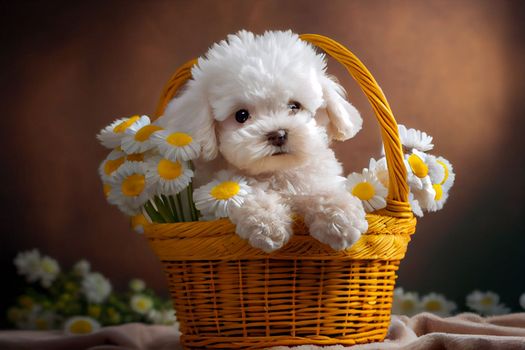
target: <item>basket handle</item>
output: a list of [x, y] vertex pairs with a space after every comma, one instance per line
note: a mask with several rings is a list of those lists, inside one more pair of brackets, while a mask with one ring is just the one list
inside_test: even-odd
[[[403, 159], [403, 153], [396, 122], [391, 109], [381, 89], [369, 71], [355, 55], [345, 47], [337, 42], [325, 36], [314, 34], [301, 34], [300, 38], [320, 48], [344, 66], [361, 88], [371, 105], [381, 129], [381, 135], [383, 140], [389, 175], [389, 184], [386, 208], [382, 210], [380, 214], [396, 217], [412, 217], [412, 212], [408, 200], [408, 193], [407, 174]], [[191, 68], [197, 63], [197, 59], [193, 59], [180, 67], [165, 85], [155, 113], [155, 117], [161, 116], [166, 106], [185, 82], [191, 78]]]

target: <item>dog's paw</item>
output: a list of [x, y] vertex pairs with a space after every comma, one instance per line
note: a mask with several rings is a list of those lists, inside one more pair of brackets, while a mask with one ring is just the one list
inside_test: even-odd
[[269, 253], [280, 248], [288, 241], [292, 234], [290, 225], [282, 225], [271, 220], [266, 220], [259, 218], [259, 220], [249, 220], [244, 223], [238, 224], [236, 228], [236, 232], [240, 237], [248, 240], [248, 241], [253, 247], [261, 249], [266, 252]]
[[342, 211], [328, 216], [318, 216], [310, 225], [310, 234], [319, 241], [328, 245], [335, 250], [342, 250], [347, 248], [354, 244], [361, 236], [361, 234], [367, 230], [368, 226], [366, 219], [350, 221], [344, 214]]

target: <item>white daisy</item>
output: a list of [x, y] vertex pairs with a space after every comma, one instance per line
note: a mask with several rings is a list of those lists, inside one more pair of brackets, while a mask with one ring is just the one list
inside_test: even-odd
[[429, 168], [427, 163], [427, 159], [428, 155], [417, 150], [413, 150], [411, 154], [405, 154], [405, 164], [407, 171], [407, 181], [410, 187], [416, 189], [420, 190], [427, 185], [427, 187], [431, 185], [431, 181], [429, 175]]
[[147, 174], [147, 170], [145, 164], [140, 162], [125, 162], [114, 174], [109, 183], [110, 189], [108, 196], [108, 201], [112, 204], [117, 205], [121, 211], [129, 215], [136, 215], [139, 211], [141, 206], [149, 200], [151, 193], [152, 185], [150, 177]]
[[155, 147], [155, 145], [152, 141], [152, 134], [153, 134], [164, 129], [154, 123], [151, 123], [149, 117], [143, 116], [140, 120], [132, 125], [126, 129], [124, 137], [122, 139], [121, 146], [123, 151], [129, 154], [136, 153], [141, 153], [151, 149]]
[[412, 211], [415, 215], [419, 217], [423, 217], [424, 215], [421, 207], [418, 200], [416, 199], [415, 198], [413, 193], [411, 191], [409, 194], [409, 202], [412, 209]]
[[369, 167], [368, 169], [372, 172], [385, 188], [388, 188], [389, 182], [389, 177], [386, 159], [387, 158], [383, 157], [376, 161], [375, 159], [371, 158], [369, 163]]
[[189, 134], [175, 131], [162, 130], [153, 134], [151, 138], [153, 143], [157, 146], [160, 155], [172, 161], [187, 161], [198, 158], [200, 153], [200, 146]]
[[419, 151], [424, 152], [428, 151], [432, 149], [434, 145], [432, 143], [433, 138], [429, 135], [424, 132], [414, 129], [408, 129], [403, 125], [399, 124], [398, 127], [401, 143], [406, 149], [410, 150], [415, 149]]
[[146, 285], [144, 281], [140, 279], [134, 278], [136, 279], [132, 279], [129, 283], [129, 286], [131, 290], [138, 293], [138, 292], [142, 292], [145, 289]]
[[436, 157], [432, 155], [427, 155], [426, 159], [426, 163], [428, 166], [429, 171], [428, 172], [429, 177], [433, 185], [434, 184], [438, 184], [442, 182], [443, 182], [445, 175], [445, 168], [440, 164], [438, 162]]
[[56, 260], [48, 256], [45, 256], [41, 259], [39, 268], [40, 272], [40, 281], [42, 285], [47, 288], [51, 286], [51, 285], [58, 276], [60, 272], [60, 266]]
[[347, 178], [346, 186], [348, 191], [353, 195], [361, 200], [366, 212], [371, 212], [386, 207], [386, 197], [388, 192], [385, 186], [382, 185], [372, 172], [365, 168], [361, 174], [355, 173], [350, 174]]
[[108, 182], [112, 177], [115, 172], [126, 160], [126, 154], [119, 150], [112, 150], [108, 155], [102, 162], [99, 167], [99, 174], [103, 182]]
[[448, 198], [448, 192], [444, 191], [443, 187], [439, 184], [433, 184], [432, 187], [435, 193], [434, 198], [428, 201], [425, 206], [425, 209], [429, 211], [430, 212], [434, 212], [442, 209], [444, 205]]
[[443, 178], [442, 180], [438, 182], [439, 181], [433, 182], [439, 184], [440, 184], [445, 192], [448, 192], [453, 185], [455, 180], [455, 174], [451, 163], [446, 159], [442, 157], [437, 157], [436, 161], [439, 165], [443, 167]]
[[94, 319], [90, 317], [86, 316], [75, 316], [70, 318], [65, 322], [64, 326], [64, 330], [66, 334], [71, 335], [88, 334], [92, 333], [96, 331], [101, 327], [99, 323]]
[[39, 272], [41, 256], [40, 253], [37, 249], [34, 249], [30, 251], [22, 252], [18, 253], [14, 260], [14, 263], [17, 268], [18, 274], [25, 276], [28, 282], [34, 282], [38, 280], [40, 276], [40, 270]]
[[105, 301], [110, 294], [112, 289], [110, 281], [101, 274], [96, 272], [94, 273], [88, 273], [84, 278], [81, 283], [82, 287], [82, 291], [86, 297], [88, 301], [92, 303], [99, 304]]
[[111, 149], [112, 148], [119, 147], [121, 144], [122, 138], [126, 129], [142, 118], [137, 115], [127, 118], [122, 118], [117, 120], [113, 122], [108, 126], [101, 130], [97, 137], [103, 146]]
[[455, 303], [446, 299], [443, 295], [435, 293], [430, 293], [422, 298], [421, 305], [422, 311], [426, 311], [437, 315], [443, 317], [450, 316], [457, 307]]
[[524, 308], [525, 310], [525, 293], [524, 293], [520, 296], [519, 301], [519, 303], [523, 310]]
[[178, 193], [188, 186], [194, 174], [192, 170], [188, 166], [186, 162], [169, 160], [160, 156], [155, 156], [147, 160], [148, 173], [148, 177], [151, 182], [155, 186], [157, 194], [173, 195]]
[[90, 263], [87, 260], [83, 259], [81, 260], [79, 260], [73, 267], [73, 271], [76, 275], [83, 276], [87, 275], [90, 271], [91, 265], [90, 267]]
[[233, 207], [239, 207], [244, 203], [244, 199], [251, 191], [251, 187], [247, 184], [247, 180], [241, 176], [237, 176], [230, 172], [224, 170], [217, 173], [216, 179], [206, 185], [195, 190], [193, 196], [196, 208], [205, 216], [213, 215], [215, 218], [228, 217], [230, 208]]
[[412, 316], [420, 312], [421, 308], [419, 297], [417, 293], [409, 292], [404, 292], [402, 288], [396, 288], [394, 291], [392, 306], [392, 313], [397, 315], [401, 315]]
[[163, 325], [174, 325], [176, 322], [176, 318], [175, 313], [173, 309], [161, 310], [157, 310], [153, 309], [148, 312], [147, 316], [148, 320], [154, 324]]
[[466, 303], [468, 307], [477, 312], [483, 315], [491, 315], [504, 313], [508, 313], [509, 310], [502, 304], [500, 304], [500, 299], [499, 295], [491, 291], [483, 292], [476, 290], [469, 294], [466, 299]]
[[131, 222], [132, 229], [136, 232], [140, 234], [144, 234], [144, 227], [150, 224], [150, 221], [141, 213], [138, 214], [133, 216], [132, 215]]
[[136, 294], [131, 298], [130, 303], [131, 309], [137, 313], [142, 315], [146, 315], [153, 307], [153, 300], [148, 296], [140, 294]]

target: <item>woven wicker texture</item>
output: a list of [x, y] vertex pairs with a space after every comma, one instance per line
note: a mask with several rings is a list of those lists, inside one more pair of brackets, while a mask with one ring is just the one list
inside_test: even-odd
[[[234, 225], [228, 220], [166, 224], [153, 224], [146, 227], [146, 234], [153, 249], [163, 264], [182, 333], [182, 344], [187, 349], [262, 349], [270, 346], [311, 344], [324, 345], [340, 344], [349, 345], [384, 340], [389, 324], [393, 291], [399, 262], [404, 256], [416, 223], [407, 200], [408, 190], [401, 146], [394, 117], [383, 93], [366, 67], [347, 49], [331, 39], [318, 35], [308, 34], [300, 37], [319, 47], [346, 67], [368, 97], [380, 125], [389, 169], [390, 183], [386, 209], [367, 215], [369, 229], [354, 246], [344, 251], [335, 251], [311, 237], [301, 219], [295, 219], [294, 237], [279, 251], [268, 254], [254, 248], [236, 235]], [[180, 68], [165, 86], [156, 115], [161, 115], [168, 102], [191, 76], [191, 68], [197, 61], [192, 60]]]

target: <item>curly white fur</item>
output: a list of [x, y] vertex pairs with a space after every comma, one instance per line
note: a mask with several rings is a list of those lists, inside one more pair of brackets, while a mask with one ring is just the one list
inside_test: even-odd
[[[291, 32], [267, 32], [259, 36], [246, 31], [242, 31], [214, 45], [192, 70], [192, 77], [184, 91], [168, 105], [162, 122], [167, 127], [192, 134], [203, 148], [202, 160], [196, 162], [197, 185], [207, 182], [215, 170], [227, 168], [247, 177], [255, 189], [243, 206], [232, 211], [231, 219], [237, 226], [237, 233], [255, 246], [269, 252], [279, 248], [287, 242], [291, 235], [291, 212], [303, 215], [312, 235], [335, 249], [344, 249], [354, 243], [367, 228], [367, 223], [361, 202], [346, 191], [341, 167], [329, 145], [330, 140], [345, 140], [351, 138], [360, 130], [362, 122], [358, 112], [345, 98], [343, 88], [327, 74], [324, 56], [316, 53], [313, 47]], [[241, 124], [234, 116], [240, 109], [249, 112], [250, 118]], [[276, 132], [287, 137], [282, 144], [272, 142], [269, 135]]]

